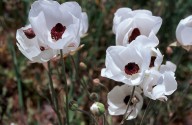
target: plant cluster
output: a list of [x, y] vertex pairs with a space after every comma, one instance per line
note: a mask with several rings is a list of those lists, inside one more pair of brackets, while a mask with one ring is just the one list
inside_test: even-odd
[[[127, 120], [135, 119], [143, 106], [144, 96], [145, 96], [153, 100], [166, 101], [168, 100], [167, 96], [171, 95], [177, 88], [177, 82], [175, 78], [176, 65], [170, 61], [163, 60], [163, 55], [157, 46], [161, 43], [156, 35], [162, 24], [162, 17], [154, 16], [150, 10], [132, 10], [129, 8], [120, 8], [115, 12], [113, 20], [113, 26], [112, 30], [115, 35], [116, 46], [109, 46], [106, 52], [105, 67], [101, 71], [101, 76], [102, 76], [124, 84], [120, 86], [116, 86], [109, 92], [107, 97], [108, 111], [110, 115], [123, 115], [122, 124]], [[60, 59], [61, 65], [61, 71], [58, 71], [59, 81], [64, 83], [65, 95], [65, 111], [66, 119], [65, 123], [69, 125], [69, 110], [70, 106], [68, 94], [68, 90], [66, 74], [65, 57], [71, 56], [81, 48], [80, 43], [80, 39], [85, 36], [88, 29], [88, 18], [86, 12], [82, 12], [80, 5], [76, 2], [67, 2], [60, 4], [58, 2], [50, 0], [36, 0], [31, 6], [28, 17], [29, 21], [28, 25], [17, 30], [16, 36], [18, 49], [33, 63], [43, 63], [47, 69], [49, 78], [49, 86], [53, 108], [57, 115], [59, 124], [63, 123], [62, 119], [63, 115], [59, 109], [58, 100], [54, 89], [51, 68], [51, 62], [56, 62]], [[192, 40], [191, 36], [192, 28], [192, 17], [190, 16], [182, 20], [181, 20], [177, 27], [176, 34], [177, 42], [170, 45], [173, 46], [181, 46], [191, 52], [192, 44]], [[91, 117], [98, 116], [103, 115], [105, 118], [105, 108], [103, 104], [99, 102], [95, 102], [90, 108], [92, 113]], [[77, 108], [78, 104], [74, 103], [71, 106], [73, 111], [80, 110], [78, 111], [85, 112]], [[84, 84], [80, 81], [81, 84], [88, 94], [90, 94]]]

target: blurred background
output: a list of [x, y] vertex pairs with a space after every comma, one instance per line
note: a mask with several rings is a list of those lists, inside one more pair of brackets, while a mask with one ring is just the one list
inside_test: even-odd
[[[153, 101], [146, 113], [143, 122], [144, 125], [192, 125], [192, 90], [191, 86], [192, 82], [192, 53], [185, 50], [180, 47], [168, 47], [170, 43], [175, 42], [176, 38], [175, 33], [176, 27], [180, 20], [192, 14], [192, 0], [76, 0], [82, 7], [83, 11], [87, 12], [89, 20], [89, 28], [87, 36], [81, 39], [81, 43], [85, 46], [73, 56], [78, 69], [80, 73], [79, 78], [84, 81], [90, 93], [96, 93], [98, 100], [104, 104], [107, 110], [107, 90], [97, 83], [95, 79], [99, 79], [102, 84], [110, 91], [117, 84], [121, 85], [121, 84], [100, 76], [100, 70], [104, 67], [105, 57], [107, 47], [115, 45], [115, 36], [112, 31], [112, 23], [115, 11], [121, 7], [129, 7], [133, 9], [147, 9], [152, 11], [153, 15], [161, 16], [163, 20], [163, 23], [161, 28], [157, 35], [160, 41], [159, 48], [164, 55], [164, 60], [169, 60], [177, 64], [176, 77], [178, 84], [178, 89], [173, 95], [168, 97], [168, 102]], [[49, 99], [48, 78], [47, 72], [42, 64], [34, 63], [30, 63], [17, 48], [15, 36], [16, 30], [28, 24], [28, 12], [34, 0], [0, 0], [0, 125], [47, 125], [56, 124], [56, 116], [50, 105]], [[79, 108], [85, 111], [89, 112], [89, 108], [93, 102], [91, 100], [79, 83], [75, 79], [75, 74], [71, 62], [71, 58], [66, 58], [67, 68], [67, 74], [68, 85], [70, 89], [70, 100], [75, 100], [79, 104]], [[90, 118], [86, 115], [79, 112], [70, 111], [71, 125], [91, 125]], [[63, 91], [54, 70], [53, 71], [54, 87], [61, 101], [66, 92]], [[135, 125], [139, 124], [141, 120], [148, 103], [149, 99], [145, 98], [144, 106], [136, 119], [126, 123], [130, 125]], [[118, 125], [122, 118], [122, 116], [108, 117], [107, 118], [110, 125]], [[23, 100], [23, 107], [20, 109], [18, 90], [18, 82], [20, 82], [22, 86]], [[57, 0], [61, 3], [68, 1], [66, 0]], [[98, 119], [99, 125], [102, 123], [100, 119]], [[60, 101], [60, 106], [65, 104]]]

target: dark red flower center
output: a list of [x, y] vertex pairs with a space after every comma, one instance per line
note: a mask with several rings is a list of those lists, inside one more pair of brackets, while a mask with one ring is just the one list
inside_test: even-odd
[[[128, 105], [128, 103], [130, 99], [130, 95], [128, 95], [123, 99], [125, 100], [123, 100], [126, 105]], [[130, 104], [132, 107], [133, 104], [131, 100]]]
[[45, 50], [45, 47], [41, 46], [40, 45], [40, 50], [43, 51]]
[[151, 61], [149, 67], [154, 67], [154, 63], [156, 58], [156, 56], [152, 56], [151, 59]]
[[58, 23], [55, 25], [56, 26], [52, 28], [51, 31], [51, 38], [57, 41], [58, 40], [62, 38], [62, 36], [66, 29], [67, 28], [60, 23]]
[[139, 69], [139, 66], [137, 64], [133, 63], [128, 63], [125, 67], [124, 71], [125, 71], [126, 74], [131, 75], [138, 73]]
[[129, 41], [127, 42], [131, 43], [132, 41], [136, 39], [136, 37], [140, 35], [141, 34], [139, 29], [137, 28], [133, 29], [133, 30], [129, 38]]
[[123, 99], [125, 100], [123, 100], [126, 105], [127, 105], [130, 99], [130, 95], [127, 96]]
[[32, 28], [27, 28], [29, 29], [23, 30], [23, 31], [27, 38], [30, 39], [34, 38], [36, 36]]

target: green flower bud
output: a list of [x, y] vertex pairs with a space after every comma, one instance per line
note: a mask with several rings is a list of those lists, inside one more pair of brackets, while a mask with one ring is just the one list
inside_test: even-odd
[[71, 101], [69, 104], [69, 106], [70, 110], [75, 111], [77, 110], [79, 106], [76, 101]]
[[94, 102], [90, 108], [91, 111], [94, 115], [99, 116], [103, 115], [105, 112], [105, 108], [103, 104], [99, 102], [95, 102], [95, 104]]
[[99, 99], [99, 95], [98, 94], [93, 92], [93, 93], [90, 94], [90, 99], [93, 101], [98, 101]]

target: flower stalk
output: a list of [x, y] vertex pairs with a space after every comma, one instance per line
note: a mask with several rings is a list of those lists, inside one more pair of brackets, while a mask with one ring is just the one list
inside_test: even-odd
[[65, 64], [63, 57], [63, 51], [64, 50], [60, 49], [60, 58], [61, 56], [60, 60], [62, 64], [62, 72], [61, 70], [64, 79], [65, 85], [64, 83], [66, 95], [66, 119], [67, 125], [69, 125], [69, 104], [68, 93], [68, 89], [66, 76], [66, 72], [64, 71], [66, 71]]
[[151, 98], [150, 101], [148, 103], [143, 115], [141, 121], [139, 125], [142, 125], [145, 115], [148, 109], [150, 104], [151, 104]]
[[9, 43], [9, 45], [13, 61], [14, 65], [14, 68], [17, 80], [17, 84], [19, 99], [19, 104], [20, 108], [22, 111], [23, 113], [24, 111], [24, 103], [23, 99], [22, 84], [21, 77], [19, 71], [18, 63], [17, 62], [16, 53], [13, 45], [11, 41], [13, 40], [10, 38]]
[[[74, 59], [73, 56], [70, 55], [71, 60], [74, 66], [75, 72], [76, 72], [75, 75], [76, 75], [76, 81], [77, 83], [80, 83], [84, 90], [86, 90], [87, 93], [90, 96], [90, 92], [88, 90], [85, 82], [84, 79], [82, 81], [79, 79], [79, 69], [78, 66], [76, 64]], [[78, 61], [79, 62], [79, 61]], [[82, 82], [83, 81], [83, 82]]]
[[59, 125], [62, 125], [61, 117], [59, 111], [58, 101], [57, 98], [53, 85], [52, 76], [51, 78], [52, 75], [51, 70], [50, 61], [48, 61], [48, 70], [49, 82], [51, 94], [52, 101], [53, 103], [54, 109], [57, 115], [58, 119]]
[[121, 124], [124, 124], [125, 120], [128, 118], [129, 114], [127, 115], [128, 110], [131, 103], [131, 101], [133, 97], [135, 89], [135, 85], [132, 90], [131, 96], [128, 102], [126, 110], [124, 114], [123, 119], [121, 122]]

